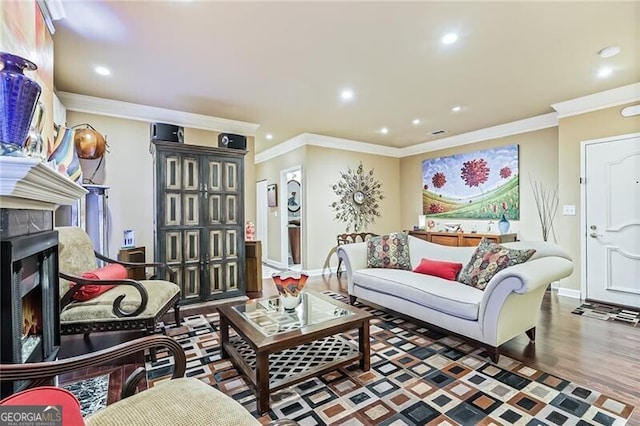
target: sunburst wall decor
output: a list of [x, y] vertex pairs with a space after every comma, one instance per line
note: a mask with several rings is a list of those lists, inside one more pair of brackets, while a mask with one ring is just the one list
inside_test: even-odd
[[349, 167], [347, 172], [341, 172], [339, 181], [331, 187], [340, 199], [329, 206], [332, 207], [335, 214], [334, 220], [346, 223], [346, 232], [349, 232], [352, 227], [354, 232], [361, 232], [374, 222], [376, 217], [380, 217], [380, 202], [384, 197], [382, 194], [381, 183], [375, 179], [373, 168], [366, 174], [361, 162], [357, 169], [353, 170]]

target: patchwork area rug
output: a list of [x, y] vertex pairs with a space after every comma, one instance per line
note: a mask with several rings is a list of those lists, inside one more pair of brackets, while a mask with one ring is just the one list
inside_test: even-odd
[[621, 323], [637, 327], [639, 327], [640, 321], [640, 311], [630, 310], [615, 306], [592, 302], [584, 303], [584, 304], [572, 311], [572, 313], [592, 318]]
[[[355, 425], [625, 425], [634, 408], [624, 402], [502, 356], [498, 365], [490, 363], [483, 349], [451, 336], [437, 332], [359, 303], [359, 308], [372, 312], [376, 318], [371, 320], [371, 370], [366, 372], [359, 369], [357, 363], [306, 381], [272, 395], [271, 410], [261, 418], [256, 412], [256, 398], [243, 378], [229, 361], [220, 359], [218, 330], [219, 320], [218, 314], [191, 316], [178, 328], [173, 324], [161, 324], [164, 333], [176, 339], [187, 352], [187, 376], [194, 376], [233, 397], [262, 421], [284, 418], [296, 420], [302, 425], [348, 424]], [[146, 363], [149, 387], [169, 378], [174, 360], [165, 352], [159, 352], [157, 361]], [[342, 334], [346, 339], [357, 345], [357, 332]], [[339, 299], [347, 299], [334, 293], [328, 293]]]

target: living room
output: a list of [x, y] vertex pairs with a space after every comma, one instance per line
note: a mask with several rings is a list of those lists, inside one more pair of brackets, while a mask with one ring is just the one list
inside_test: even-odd
[[[260, 208], [257, 204], [256, 182], [277, 183], [280, 197], [276, 206], [266, 209], [268, 240], [263, 247], [268, 263], [278, 268], [287, 264], [282, 255], [283, 224], [281, 207], [286, 196], [282, 183], [281, 171], [297, 166], [302, 170], [303, 190], [301, 197], [303, 216], [301, 251], [303, 269], [315, 276], [332, 276], [337, 267], [336, 236], [345, 231], [345, 225], [334, 220], [330, 205], [337, 199], [332, 187], [343, 173], [361, 163], [382, 183], [384, 198], [380, 203], [381, 215], [369, 230], [380, 234], [413, 229], [423, 213], [421, 163], [427, 159], [515, 144], [519, 147], [520, 201], [520, 218], [510, 222], [520, 241], [541, 240], [541, 232], [530, 179], [558, 190], [558, 206], [577, 206], [577, 215], [556, 215], [554, 226], [557, 243], [571, 255], [575, 266], [572, 275], [557, 282], [557, 294], [575, 299], [576, 307], [584, 296], [583, 267], [584, 261], [581, 215], [582, 142], [638, 133], [640, 126], [638, 116], [626, 117], [621, 114], [622, 109], [638, 104], [637, 69], [628, 72], [635, 77], [617, 86], [593, 84], [591, 89], [571, 98], [553, 99], [541, 114], [513, 117], [484, 126], [432, 140], [420, 139], [415, 143], [392, 146], [339, 137], [316, 134], [313, 127], [303, 128], [289, 138], [270, 142], [261, 128], [250, 119], [231, 119], [225, 115], [196, 114], [159, 105], [65, 91], [57, 86], [56, 94], [66, 110], [66, 125], [71, 126], [87, 123], [108, 136], [109, 151], [102, 160], [102, 183], [108, 186], [111, 229], [109, 251], [115, 254], [122, 245], [120, 237], [125, 230], [134, 229], [137, 243], [147, 247], [147, 260], [154, 259], [153, 157], [149, 152], [149, 122], [170, 122], [184, 125], [184, 142], [190, 145], [218, 146], [218, 134], [225, 132], [247, 135], [247, 153], [244, 159], [244, 221], [256, 221]], [[23, 23], [8, 25], [9, 7], [3, 8], [3, 38], [9, 47], [20, 45], [10, 38], [29, 38], [29, 30], [15, 34], [16, 28], [28, 28], [39, 6], [33, 1], [30, 10], [18, 15], [27, 17]], [[46, 85], [53, 96], [53, 81], [64, 88], [63, 81], [75, 78], [74, 72], [53, 76], [58, 69], [50, 53], [50, 65], [37, 60], [39, 67], [48, 70], [50, 80]], [[60, 35], [52, 37], [50, 48], [57, 52], [59, 38], [65, 41], [72, 33], [61, 24]], [[463, 226], [486, 228], [487, 221], [468, 221]], [[108, 84], [92, 77], [101, 91], [109, 92]], [[632, 3], [622, 15], [635, 16]], [[592, 54], [605, 46], [588, 46]], [[632, 45], [622, 53], [637, 52]], [[48, 99], [50, 111], [54, 110], [53, 99]], [[637, 401], [626, 399], [629, 403], [637, 405]], [[135, 51], [124, 55], [135, 57]]]

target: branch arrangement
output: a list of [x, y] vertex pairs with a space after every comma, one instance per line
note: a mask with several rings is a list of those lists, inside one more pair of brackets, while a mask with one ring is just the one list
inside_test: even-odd
[[553, 223], [557, 210], [559, 202], [558, 191], [557, 186], [552, 189], [546, 188], [542, 183], [534, 181], [529, 177], [542, 230], [543, 241], [548, 241], [551, 232], [552, 234], [553, 232], [554, 242], [556, 241], [555, 231], [553, 227]]

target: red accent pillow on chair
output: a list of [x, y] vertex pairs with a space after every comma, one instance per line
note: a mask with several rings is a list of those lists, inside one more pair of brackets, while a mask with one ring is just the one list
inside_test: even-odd
[[[105, 280], [114, 280], [127, 279], [128, 277], [127, 269], [122, 265], [114, 263], [92, 271], [86, 272], [81, 275], [81, 278]], [[78, 301], [87, 301], [100, 295], [114, 287], [114, 285], [96, 285], [90, 284], [82, 287], [78, 292], [74, 294], [73, 298]], [[71, 287], [76, 284], [73, 282]]]
[[426, 258], [423, 258], [418, 266], [412, 271], [419, 273], [435, 276], [449, 280], [456, 280], [458, 274], [463, 266], [461, 263], [431, 260]]

